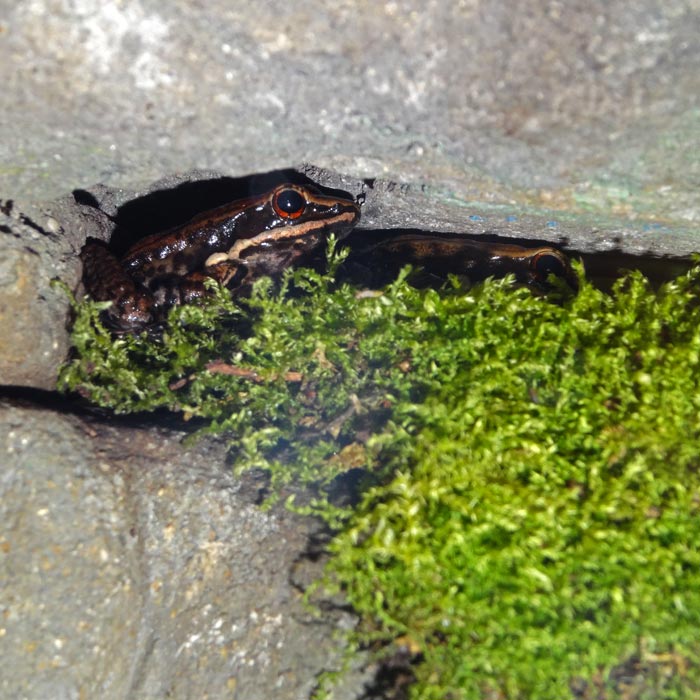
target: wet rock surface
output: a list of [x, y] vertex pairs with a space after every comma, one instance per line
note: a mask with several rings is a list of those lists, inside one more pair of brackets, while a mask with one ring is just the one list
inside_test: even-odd
[[[222, 447], [207, 442], [184, 448], [179, 433], [156, 428], [156, 419], [136, 425], [78, 414], [51, 393], [68, 350], [69, 299], [52, 279], [79, 290], [79, 250], [88, 234], [126, 246], [130, 237], [161, 230], [235, 194], [251, 174], [292, 167], [313, 180], [365, 196], [362, 227], [453, 231], [562, 245], [568, 252], [606, 259], [612, 271], [641, 254], [680, 260], [700, 249], [700, 51], [700, 6], [696, 1], [480, 3], [402, 2], [379, 3], [223, 3], [18, 0], [0, 17], [0, 79], [4, 97], [0, 123], [0, 381], [2, 395], [27, 391], [40, 402], [4, 401], [0, 405], [0, 512], [0, 696], [32, 698], [308, 698], [321, 671], [338, 667], [342, 650], [333, 633], [353, 620], [337, 612], [312, 620], [291, 580], [314, 525], [280, 510], [260, 511], [253, 486], [231, 476]], [[355, 675], [333, 697], [361, 696], [364, 680]]]
[[4, 203], [0, 217], [0, 242], [2, 253], [0, 260], [0, 383], [53, 388], [58, 367], [66, 356], [68, 348], [66, 326], [68, 309], [67, 298], [51, 286], [51, 279], [59, 277], [74, 285], [79, 275], [78, 248], [60, 234], [57, 221], [30, 207], [19, 213], [10, 201]]

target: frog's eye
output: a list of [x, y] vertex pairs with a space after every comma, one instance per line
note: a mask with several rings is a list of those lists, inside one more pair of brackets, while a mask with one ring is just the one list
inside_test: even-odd
[[275, 194], [272, 200], [272, 205], [277, 215], [284, 219], [296, 219], [302, 214], [306, 206], [306, 200], [296, 189], [282, 189]]
[[534, 256], [531, 262], [531, 268], [538, 280], [544, 283], [550, 274], [560, 277], [566, 277], [566, 270], [564, 262], [558, 255], [553, 252], [541, 252]]

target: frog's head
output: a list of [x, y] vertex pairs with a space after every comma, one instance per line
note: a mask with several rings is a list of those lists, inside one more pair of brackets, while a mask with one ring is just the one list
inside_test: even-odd
[[528, 283], [544, 288], [550, 287], [549, 281], [551, 275], [566, 282], [573, 291], [578, 291], [579, 285], [577, 276], [573, 269], [567, 256], [556, 248], [548, 247], [530, 249], [526, 257]]
[[237, 260], [254, 267], [262, 274], [274, 274], [324, 244], [330, 234], [334, 234], [338, 239], [344, 238], [360, 220], [360, 204], [349, 197], [325, 194], [313, 187], [288, 183], [280, 185], [250, 203], [245, 209], [245, 220], [237, 222], [237, 239], [227, 254], [228, 260]]

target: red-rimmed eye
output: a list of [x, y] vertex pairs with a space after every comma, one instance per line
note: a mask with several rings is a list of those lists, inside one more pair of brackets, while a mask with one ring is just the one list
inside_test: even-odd
[[276, 214], [282, 218], [289, 219], [296, 219], [302, 214], [306, 206], [306, 200], [296, 189], [282, 189], [273, 196], [272, 204]]
[[550, 274], [560, 277], [566, 277], [566, 268], [562, 259], [556, 254], [549, 252], [543, 252], [534, 256], [531, 262], [531, 268], [540, 281], [545, 282]]

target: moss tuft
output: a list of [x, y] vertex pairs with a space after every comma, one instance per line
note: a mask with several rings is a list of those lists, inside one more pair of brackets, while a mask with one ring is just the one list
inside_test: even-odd
[[86, 302], [76, 305], [75, 358], [64, 370], [62, 384], [120, 412], [164, 407], [205, 419], [205, 431], [222, 431], [229, 437], [238, 468], [263, 467], [270, 472], [275, 490], [293, 481], [322, 487], [350, 468], [363, 467], [374, 477], [357, 508], [330, 505], [322, 490], [309, 508], [337, 526], [325, 585], [343, 590], [363, 620], [353, 639], [362, 646], [401, 640], [420, 654], [412, 698], [467, 698], [660, 697], [692, 697], [700, 692], [700, 378], [700, 306], [697, 295], [700, 267], [656, 291], [639, 274], [631, 273], [606, 295], [581, 279], [580, 294], [561, 303], [537, 297], [505, 280], [491, 280], [467, 292], [451, 284], [441, 291], [412, 289], [402, 276], [379, 295], [364, 294], [307, 269], [287, 273], [278, 289], [261, 281], [246, 304], [236, 307], [220, 289], [203, 306], [174, 309], [161, 340], [138, 337], [111, 338], [98, 321], [100, 305]]

